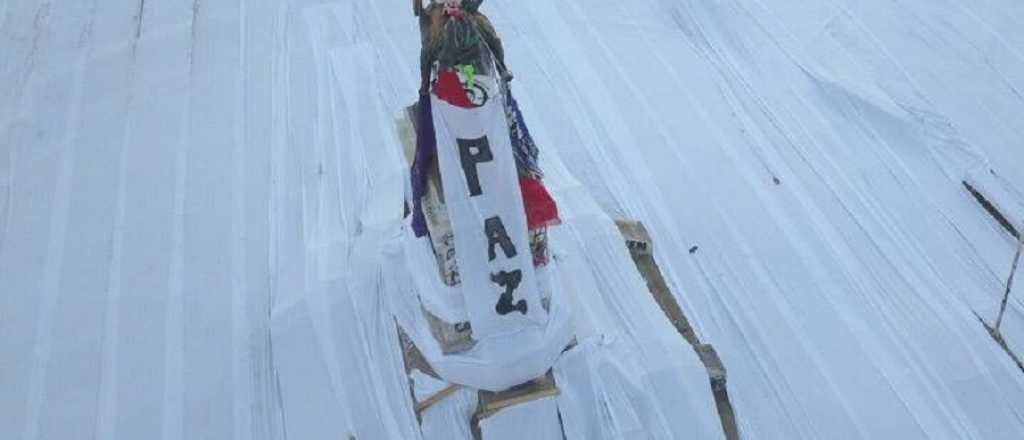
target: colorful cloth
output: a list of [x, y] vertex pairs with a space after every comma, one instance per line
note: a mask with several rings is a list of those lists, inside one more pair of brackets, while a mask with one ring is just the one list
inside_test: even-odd
[[520, 175], [534, 179], [543, 179], [543, 174], [539, 166], [539, 150], [533, 140], [517, 102], [512, 95], [510, 87], [506, 83], [504, 87], [505, 99], [505, 111], [508, 122], [510, 135], [515, 156]]
[[[557, 205], [542, 183], [543, 174], [539, 166], [539, 150], [531, 136], [522, 113], [510, 91], [506, 86], [505, 113], [509, 128], [509, 133], [518, 171], [530, 229], [535, 229], [560, 223]], [[427, 180], [431, 165], [436, 158], [436, 136], [432, 118], [431, 102], [428, 96], [421, 96], [417, 113], [417, 148], [411, 175], [414, 201], [412, 226], [417, 237], [422, 237], [429, 234], [422, 208], [422, 198], [426, 193]], [[456, 73], [452, 71], [441, 72], [432, 92], [441, 99], [453, 105], [469, 109], [472, 105]]]
[[560, 224], [559, 211], [556, 203], [540, 180], [522, 177], [520, 177], [519, 181], [527, 217], [528, 229], [535, 230]]
[[432, 92], [442, 100], [452, 105], [463, 108], [472, 108], [473, 104], [458, 74], [454, 70], [446, 69], [438, 73], [438, 77]]

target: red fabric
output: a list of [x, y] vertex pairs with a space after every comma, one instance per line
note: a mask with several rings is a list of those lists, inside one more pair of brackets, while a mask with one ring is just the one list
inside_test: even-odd
[[451, 70], [446, 70], [439, 73], [433, 91], [436, 96], [452, 105], [463, 108], [472, 108], [473, 106], [456, 72]]
[[520, 177], [520, 185], [527, 215], [528, 227], [531, 230], [556, 225], [561, 223], [559, 216], [557, 204], [548, 192], [540, 180], [533, 179], [524, 177]]

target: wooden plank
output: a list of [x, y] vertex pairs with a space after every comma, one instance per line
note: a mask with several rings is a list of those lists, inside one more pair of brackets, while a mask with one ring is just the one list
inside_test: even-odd
[[426, 410], [440, 402], [463, 388], [463, 386], [455, 384], [452, 384], [441, 391], [422, 402], [417, 403], [416, 408], [417, 414], [421, 414]]
[[[653, 241], [642, 222], [619, 220], [616, 223], [639, 271], [647, 283], [649, 289], [656, 302], [682, 337], [691, 345], [707, 370], [723, 430], [727, 440], [739, 440], [739, 432], [727, 388], [727, 370], [713, 347], [700, 341], [666, 282], [653, 254]], [[689, 251], [695, 252], [696, 248]]]
[[503, 409], [507, 408], [528, 402], [542, 399], [559, 395], [560, 391], [555, 387], [550, 389], [542, 389], [496, 402], [489, 408], [479, 413], [478, 420], [485, 419], [495, 414]]
[[480, 391], [480, 409], [474, 418], [480, 420], [485, 419], [506, 408], [535, 400], [556, 396], [560, 393], [555, 382], [552, 372], [548, 371], [544, 376], [501, 392], [495, 392]]

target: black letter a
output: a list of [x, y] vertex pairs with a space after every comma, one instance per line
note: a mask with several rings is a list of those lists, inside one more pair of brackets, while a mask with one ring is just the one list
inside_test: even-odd
[[489, 261], [494, 261], [496, 257], [495, 245], [500, 245], [506, 257], [510, 259], [517, 256], [517, 252], [515, 247], [508, 235], [501, 219], [496, 216], [486, 220], [485, 225], [485, 231], [489, 240], [488, 247]]

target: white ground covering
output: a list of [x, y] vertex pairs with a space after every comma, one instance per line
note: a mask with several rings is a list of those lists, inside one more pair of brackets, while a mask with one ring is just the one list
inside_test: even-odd
[[[702, 339], [715, 345], [729, 370], [730, 392], [745, 439], [857, 438], [1005, 439], [1024, 437], [1024, 376], [984, 332], [972, 312], [993, 319], [1015, 247], [1011, 239], [962, 188], [962, 179], [982, 179], [1013, 217], [1024, 203], [1024, 3], [1015, 0], [607, 1], [488, 0], [484, 7], [504, 38], [520, 104], [555, 176], [556, 195], [582, 221], [561, 231], [569, 262], [575, 246], [612, 247], [608, 216], [640, 219], [651, 229], [662, 270]], [[0, 322], [0, 439], [221, 439], [418, 438], [412, 400], [395, 343], [391, 296], [374, 294], [383, 277], [375, 256], [395, 240], [403, 187], [403, 163], [393, 124], [394, 113], [416, 97], [418, 37], [408, 0], [342, 1], [0, 0]], [[608, 302], [606, 291], [592, 321], [580, 323], [582, 333], [630, 335], [613, 343], [658, 346], [657, 311]], [[644, 365], [647, 372], [669, 371], [677, 387], [638, 393], [659, 403], [698, 398], [693, 371]], [[1019, 294], [1012, 300], [1003, 329], [1012, 347], [1024, 353], [1024, 304]], [[637, 418], [665, 412], [671, 428], [706, 419], [702, 411], [663, 407], [636, 413]], [[625, 417], [617, 426], [564, 418], [567, 430], [653, 428]], [[592, 271], [624, 255], [576, 261]], [[610, 278], [626, 276], [627, 260], [604, 268]], [[561, 399], [585, 396], [587, 390], [569, 386]], [[680, 352], [666, 366], [693, 366]]]

